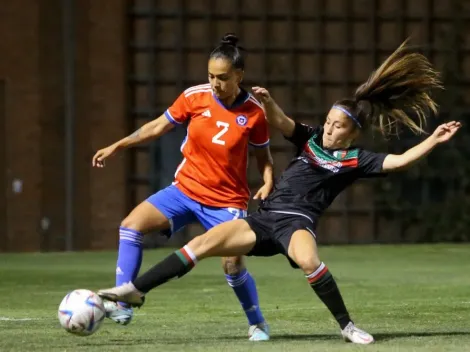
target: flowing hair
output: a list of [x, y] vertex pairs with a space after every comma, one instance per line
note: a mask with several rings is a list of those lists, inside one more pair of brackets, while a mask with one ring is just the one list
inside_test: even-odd
[[352, 99], [347, 99], [336, 102], [335, 106], [345, 109], [349, 116], [355, 121], [356, 125], [362, 128], [375, 127], [386, 137], [399, 133], [401, 127], [406, 127], [416, 134], [423, 133], [429, 114], [437, 114], [438, 107], [431, 95], [431, 91], [435, 89], [443, 89], [439, 72], [434, 69], [426, 57], [419, 53], [409, 51], [406, 40], [369, 77], [356, 91]]

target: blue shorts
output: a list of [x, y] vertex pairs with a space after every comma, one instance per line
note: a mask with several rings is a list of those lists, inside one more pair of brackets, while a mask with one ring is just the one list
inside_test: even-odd
[[198, 221], [204, 227], [206, 231], [215, 226], [224, 222], [246, 217], [247, 213], [246, 210], [235, 208], [223, 208], [207, 206], [191, 199], [182, 192], [176, 186], [171, 185], [150, 196], [147, 200], [153, 205], [169, 220], [171, 227], [171, 232], [173, 233], [178, 231], [188, 224]]

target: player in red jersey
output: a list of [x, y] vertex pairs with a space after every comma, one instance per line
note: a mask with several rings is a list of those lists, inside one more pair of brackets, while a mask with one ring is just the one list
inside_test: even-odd
[[[93, 166], [103, 167], [105, 159], [122, 149], [157, 138], [175, 126], [187, 124], [187, 135], [180, 148], [184, 157], [176, 172], [173, 184], [151, 196], [135, 208], [121, 223], [120, 230], [119, 252], [116, 273], [116, 285], [134, 281], [139, 271], [142, 259], [143, 233], [152, 230], [171, 230], [172, 234], [191, 222], [199, 221], [206, 230], [226, 221], [245, 217], [250, 194], [246, 175], [249, 145], [253, 146], [258, 165], [264, 184], [253, 198], [265, 199], [273, 186], [272, 163], [269, 147], [269, 136], [267, 123], [263, 109], [257, 100], [240, 86], [244, 72], [244, 58], [237, 44], [238, 38], [228, 33], [222, 40], [219, 46], [211, 52], [208, 63], [209, 83], [186, 89], [163, 115], [144, 126], [133, 134], [97, 152], [93, 158]], [[249, 324], [249, 339], [253, 341], [269, 340], [269, 329], [260, 310], [255, 282], [244, 266], [241, 257], [222, 258], [228, 284], [233, 288], [246, 314]], [[133, 310], [125, 304], [107, 304], [107, 316], [117, 322], [126, 325], [132, 320]]]

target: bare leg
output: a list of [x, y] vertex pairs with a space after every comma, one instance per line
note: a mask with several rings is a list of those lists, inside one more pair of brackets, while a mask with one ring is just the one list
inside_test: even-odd
[[143, 202], [136, 206], [129, 214], [121, 223], [121, 226], [127, 228], [137, 231], [142, 232], [146, 232], [150, 230], [159, 230], [168, 229], [170, 226], [168, 219], [153, 205], [147, 201], [143, 201]]
[[210, 257], [216, 257], [239, 256], [246, 254], [253, 248], [256, 242], [256, 235], [245, 220], [233, 220], [221, 224], [214, 227], [202, 235], [196, 237], [190, 241], [187, 245], [199, 260]]

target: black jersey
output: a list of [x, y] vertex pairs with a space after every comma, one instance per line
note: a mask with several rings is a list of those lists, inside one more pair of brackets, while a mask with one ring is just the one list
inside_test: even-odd
[[318, 218], [328, 207], [332, 203], [336, 196], [357, 179], [363, 177], [371, 177], [383, 175], [382, 168], [386, 154], [369, 152], [357, 147], [352, 147], [342, 150], [330, 150], [322, 147], [323, 126], [315, 128], [300, 123], [296, 123], [294, 132], [291, 138], [286, 138], [298, 148], [296, 157], [290, 163], [287, 168], [276, 182], [272, 192], [265, 201], [261, 204], [260, 208], [269, 211], [282, 212], [288, 214], [297, 214], [309, 218], [315, 225]]

